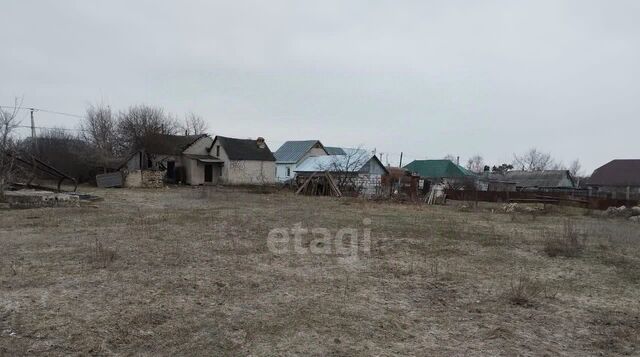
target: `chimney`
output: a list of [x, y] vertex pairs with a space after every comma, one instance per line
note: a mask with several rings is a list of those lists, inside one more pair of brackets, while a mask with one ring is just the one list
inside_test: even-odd
[[456, 164], [459, 165], [460, 165], [460, 158], [458, 155], [456, 159]]
[[262, 149], [263, 148], [265, 148], [265, 139], [262, 137], [258, 137], [256, 141], [258, 147]]

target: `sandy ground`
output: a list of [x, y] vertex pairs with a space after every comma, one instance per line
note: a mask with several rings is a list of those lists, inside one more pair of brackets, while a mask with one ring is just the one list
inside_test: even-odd
[[[238, 189], [181, 187], [158, 190], [88, 190], [106, 198], [102, 201], [73, 208], [0, 211], [0, 355], [337, 355], [510, 355], [638, 355], [640, 351], [640, 225], [617, 219], [606, 219], [575, 210], [557, 208], [540, 215], [501, 212], [497, 206], [483, 205], [475, 211], [451, 204], [446, 207], [367, 202], [353, 199], [300, 197], [287, 193], [261, 194]], [[357, 254], [339, 249], [350, 246], [317, 239], [324, 233], [303, 234], [289, 247], [268, 238], [271, 231], [296, 228], [326, 228], [333, 236], [342, 228], [353, 228], [358, 235]], [[550, 256], [544, 251], [548, 240], [563, 239], [570, 223], [586, 246], [574, 257]], [[513, 298], [521, 290], [524, 302]], [[370, 229], [370, 244], [363, 238]]]

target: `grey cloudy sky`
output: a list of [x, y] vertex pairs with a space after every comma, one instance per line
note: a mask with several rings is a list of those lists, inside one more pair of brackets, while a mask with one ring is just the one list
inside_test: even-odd
[[[397, 1], [92, 1], [40, 1], [6, 0], [2, 2], [0, 74], [0, 105], [8, 105], [14, 96], [24, 96], [24, 105], [82, 114], [88, 104], [102, 101], [117, 109], [138, 103], [156, 104], [177, 115], [192, 111], [206, 118], [213, 133], [241, 137], [265, 136], [274, 151], [284, 140], [318, 138], [328, 145], [353, 146], [361, 144], [389, 154], [395, 165], [402, 150], [407, 158], [440, 158], [449, 153], [465, 158], [480, 152], [490, 164], [512, 161], [512, 154], [534, 146], [567, 163], [578, 157], [588, 171], [614, 158], [637, 158], [640, 123], [640, 1], [609, 1]], [[38, 112], [38, 125], [76, 127], [77, 119]]]

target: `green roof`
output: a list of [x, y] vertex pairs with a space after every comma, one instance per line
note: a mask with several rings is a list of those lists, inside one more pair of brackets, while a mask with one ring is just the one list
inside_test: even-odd
[[475, 174], [459, 165], [457, 165], [453, 162], [449, 160], [416, 160], [403, 167], [406, 169], [419, 175], [424, 178], [450, 178], [475, 176]]

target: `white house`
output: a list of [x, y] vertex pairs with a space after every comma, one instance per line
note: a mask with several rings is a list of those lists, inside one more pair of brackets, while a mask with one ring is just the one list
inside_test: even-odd
[[325, 156], [329, 154], [327, 150], [319, 140], [306, 140], [302, 141], [286, 141], [274, 154], [276, 161], [276, 176], [278, 180], [282, 182], [292, 178], [295, 176], [296, 166], [309, 157], [321, 156]]
[[182, 136], [176, 135], [152, 135], [145, 138], [142, 148], [131, 154], [122, 166], [130, 172], [138, 170], [144, 170], [165, 171], [164, 180], [168, 182], [181, 183], [192, 185], [221, 184], [274, 184], [276, 167], [274, 157], [263, 138], [254, 139], [240, 139], [218, 136], [212, 138], [207, 135]]
[[220, 136], [215, 136], [207, 154], [216, 158], [220, 161], [212, 164], [211, 171], [214, 182], [220, 182], [226, 184], [239, 185], [243, 184], [256, 185], [272, 184], [276, 183], [276, 160], [273, 154], [262, 137], [255, 139], [239, 139]]

